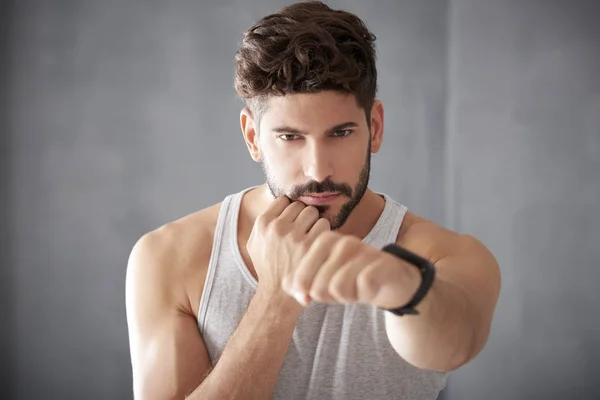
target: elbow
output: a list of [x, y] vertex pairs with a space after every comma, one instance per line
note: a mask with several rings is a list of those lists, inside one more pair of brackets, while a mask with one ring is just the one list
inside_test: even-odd
[[471, 353], [467, 351], [455, 351], [450, 354], [445, 356], [439, 352], [436, 356], [432, 354], [430, 357], [402, 356], [405, 360], [414, 366], [421, 369], [429, 370], [446, 373], [452, 372], [458, 369], [467, 363], [472, 359]]
[[445, 372], [452, 372], [458, 369], [469, 362], [473, 358], [470, 351], [464, 351], [462, 352], [458, 352], [449, 359], [442, 367], [440, 371]]
[[415, 367], [421, 369], [447, 373], [456, 370], [467, 362], [470, 358], [466, 352], [462, 351], [459, 352], [450, 350], [448, 347], [446, 351], [436, 346], [427, 346], [423, 345], [419, 346], [411, 345], [407, 343], [402, 345], [396, 341], [391, 341], [391, 345], [399, 356], [404, 360]]
[[390, 337], [390, 343], [399, 356], [407, 362], [419, 369], [429, 370], [447, 373], [457, 370], [474, 358], [478, 351], [477, 341], [475, 339], [475, 333], [473, 329], [473, 332], [464, 336], [462, 340], [446, 341], [442, 338], [434, 345], [428, 340], [411, 341], [406, 337], [402, 338], [399, 336]]
[[401, 357], [407, 362], [415, 367], [423, 370], [427, 370], [445, 373], [451, 372], [457, 369], [466, 362], [462, 359], [456, 359], [449, 362], [440, 358], [432, 359], [427, 360], [423, 358], [412, 357], [400, 354]]
[[479, 355], [479, 354], [483, 349], [489, 336], [490, 330], [488, 325], [484, 327], [473, 327], [472, 331], [464, 345], [460, 351], [456, 351], [450, 358], [444, 370], [446, 372], [450, 372], [454, 371], [468, 363]]

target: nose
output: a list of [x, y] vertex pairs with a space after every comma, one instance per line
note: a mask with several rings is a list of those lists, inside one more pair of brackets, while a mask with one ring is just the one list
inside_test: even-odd
[[306, 162], [304, 172], [306, 177], [317, 182], [322, 182], [333, 175], [333, 171], [330, 154], [328, 154], [327, 150], [323, 144], [316, 141], [311, 145], [307, 146]]

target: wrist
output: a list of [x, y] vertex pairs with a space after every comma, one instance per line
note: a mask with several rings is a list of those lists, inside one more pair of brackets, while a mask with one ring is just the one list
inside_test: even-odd
[[420, 313], [415, 308], [424, 298], [431, 288], [435, 277], [435, 266], [428, 260], [417, 255], [393, 243], [384, 247], [383, 251], [390, 253], [400, 260], [406, 274], [404, 281], [407, 285], [407, 289], [403, 291], [405, 295], [412, 294], [403, 301], [403, 305], [396, 308], [387, 308], [387, 310], [399, 316], [407, 314], [417, 315]]
[[302, 305], [291, 296], [282, 290], [278, 291], [267, 290], [260, 287], [260, 284], [253, 298], [253, 302], [255, 302], [257, 307], [263, 312], [280, 316], [290, 317], [295, 320], [297, 319], [304, 309]]

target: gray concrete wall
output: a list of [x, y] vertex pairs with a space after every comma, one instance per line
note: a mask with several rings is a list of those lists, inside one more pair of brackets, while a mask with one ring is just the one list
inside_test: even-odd
[[450, 14], [449, 89], [447, 144], [450, 157], [447, 181], [452, 192], [448, 206], [450, 223], [457, 229], [472, 232], [485, 241], [496, 254], [502, 267], [504, 282], [498, 310], [489, 344], [479, 359], [455, 374], [448, 390], [448, 399], [600, 399], [600, 385], [597, 378], [600, 367], [600, 292], [597, 287], [600, 277], [600, 85], [600, 3], [593, 1], [506, 0], [502, 1], [453, 0]]

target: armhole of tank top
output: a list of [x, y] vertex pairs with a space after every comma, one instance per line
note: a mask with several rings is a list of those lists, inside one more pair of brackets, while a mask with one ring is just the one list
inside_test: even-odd
[[388, 240], [388, 243], [396, 243], [397, 241], [398, 235], [402, 225], [405, 216], [407, 212], [407, 207], [403, 205], [392, 200], [397, 207], [397, 211]]
[[[240, 252], [237, 240], [237, 234], [232, 234], [229, 239], [231, 248], [233, 249], [233, 255], [236, 261], [237, 266], [241, 274], [254, 290], [256, 290], [258, 285], [257, 281], [248, 269], [244, 261]], [[243, 195], [243, 193], [233, 198], [231, 204], [233, 214], [227, 222], [231, 224], [230, 226], [231, 232], [237, 232], [239, 220], [241, 203]]]
[[201, 335], [204, 333], [205, 321], [208, 308], [208, 304], [213, 284], [222, 240], [223, 230], [227, 217], [229, 205], [231, 201], [231, 196], [227, 196], [221, 205], [213, 239], [213, 243], [210, 257], [207, 269], [207, 273], [200, 301], [198, 313], [198, 325]]

